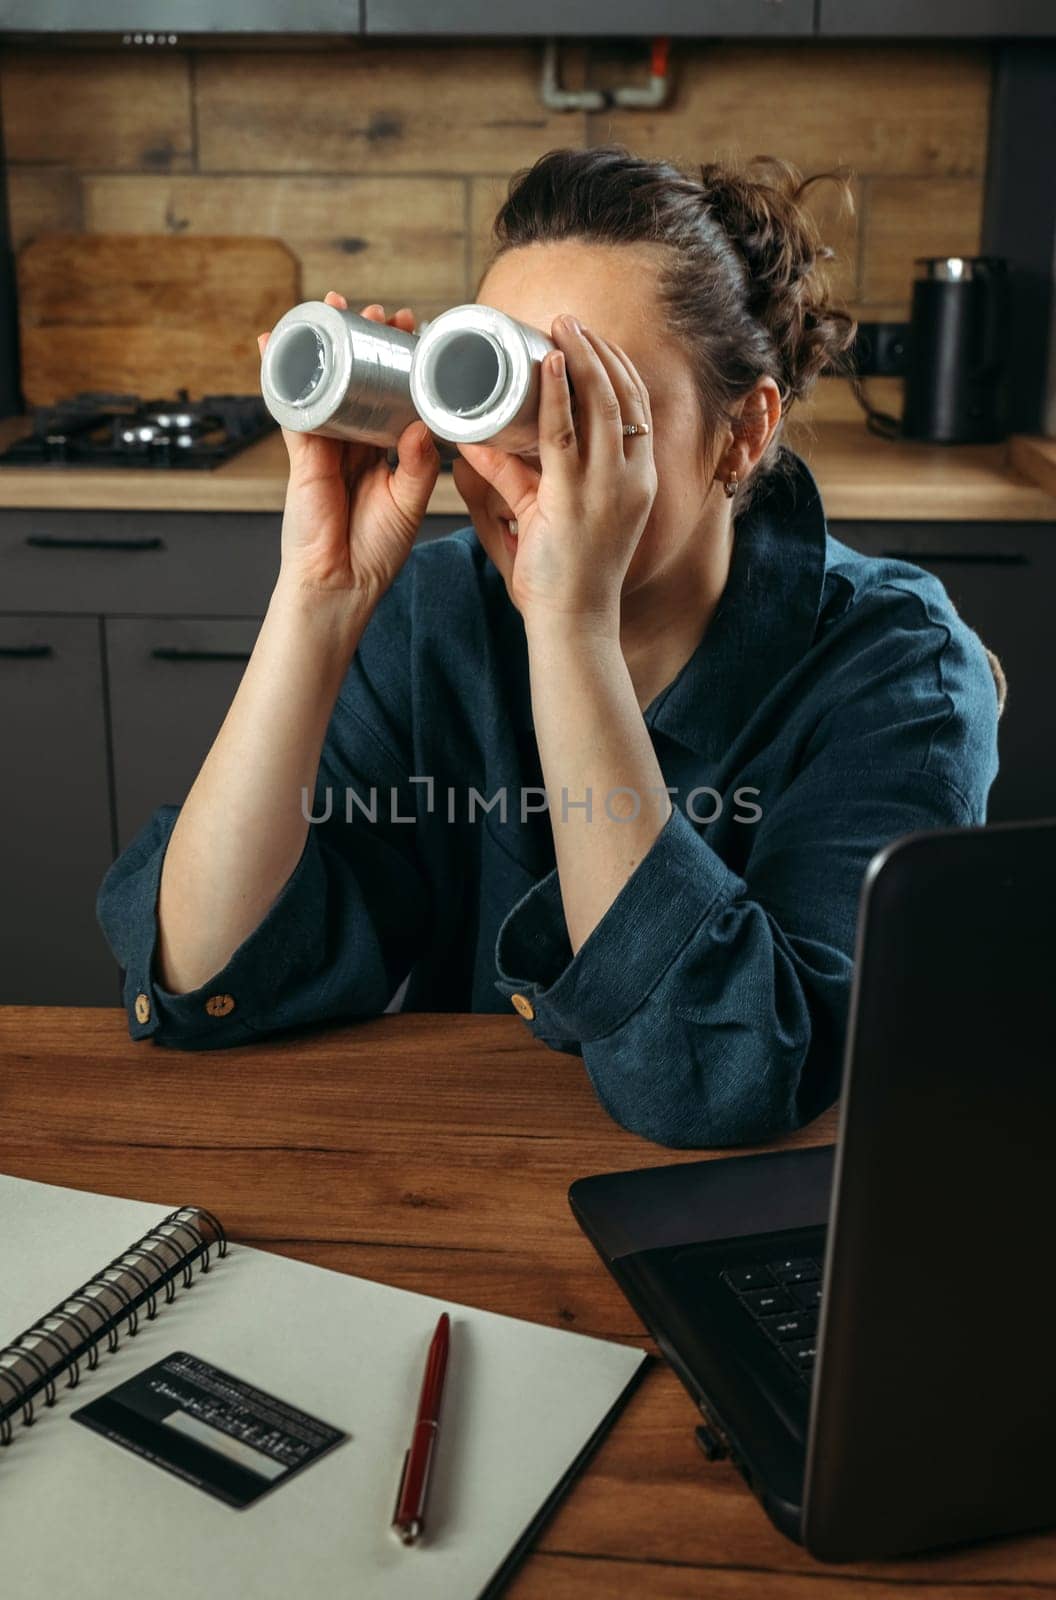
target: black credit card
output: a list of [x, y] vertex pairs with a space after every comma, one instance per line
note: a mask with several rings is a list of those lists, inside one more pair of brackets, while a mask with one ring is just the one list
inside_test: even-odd
[[201, 1359], [178, 1350], [71, 1414], [73, 1419], [236, 1508], [244, 1508], [346, 1439], [349, 1435]]

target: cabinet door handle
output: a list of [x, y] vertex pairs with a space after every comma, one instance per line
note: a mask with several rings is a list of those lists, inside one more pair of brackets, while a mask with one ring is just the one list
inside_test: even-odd
[[173, 662], [188, 661], [249, 661], [251, 652], [246, 651], [228, 650], [205, 650], [174, 647], [157, 647], [150, 652], [153, 659]]
[[32, 659], [50, 657], [54, 654], [53, 648], [45, 643], [40, 645], [12, 646], [0, 646], [0, 657], [16, 659]]
[[918, 565], [924, 562], [932, 564], [961, 564], [983, 566], [1024, 566], [1029, 564], [1029, 557], [1019, 552], [940, 551], [890, 549], [882, 551], [882, 555], [887, 558], [906, 561]]
[[25, 543], [33, 548], [48, 549], [116, 550], [135, 552], [165, 549], [164, 541], [158, 536], [124, 539], [99, 537], [93, 538], [79, 538], [54, 535], [28, 535]]

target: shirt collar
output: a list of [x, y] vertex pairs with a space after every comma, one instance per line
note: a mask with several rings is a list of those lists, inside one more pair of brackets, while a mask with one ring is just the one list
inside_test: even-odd
[[[767, 694], [805, 653], [815, 635], [825, 575], [826, 522], [817, 483], [805, 462], [787, 446], [781, 446], [786, 468], [768, 475], [736, 524], [728, 581], [702, 641], [675, 679], [652, 701], [645, 714], [646, 724], [706, 759], [717, 759], [728, 749]], [[488, 576], [495, 590], [495, 602], [511, 633], [500, 659], [500, 669], [511, 677], [512, 701], [519, 725], [528, 733], [533, 729], [527, 654], [522, 619], [508, 599], [502, 578], [488, 561]]]
[[818, 487], [806, 462], [784, 445], [785, 468], [768, 475], [736, 526], [728, 581], [704, 637], [675, 680], [655, 698], [645, 713], [646, 724], [705, 758], [716, 759], [726, 751], [768, 694], [804, 655], [815, 636], [824, 582], [827, 527]]

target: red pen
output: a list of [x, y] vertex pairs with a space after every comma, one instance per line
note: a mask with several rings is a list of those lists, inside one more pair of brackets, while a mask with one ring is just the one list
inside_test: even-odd
[[433, 1457], [438, 1436], [440, 1411], [450, 1345], [450, 1319], [446, 1312], [440, 1316], [429, 1347], [411, 1444], [405, 1455], [392, 1523], [393, 1530], [405, 1545], [414, 1544], [423, 1533], [426, 1501]]

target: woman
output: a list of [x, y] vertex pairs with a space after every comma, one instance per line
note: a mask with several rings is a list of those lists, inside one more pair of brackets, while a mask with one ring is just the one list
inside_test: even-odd
[[[407, 1010], [516, 1010], [547, 1045], [580, 1053], [601, 1101], [624, 1126], [671, 1146], [762, 1140], [812, 1118], [836, 1097], [860, 879], [873, 852], [908, 830], [981, 822], [996, 767], [997, 694], [984, 650], [934, 578], [905, 563], [864, 558], [828, 537], [817, 489], [807, 467], [779, 443], [785, 414], [851, 341], [853, 323], [827, 303], [822, 248], [795, 169], [782, 162], [700, 168], [700, 179], [612, 147], [550, 152], [511, 183], [477, 299], [549, 333], [558, 349], [543, 365], [538, 458], [465, 445], [453, 471], [474, 527], [412, 549], [440, 464], [424, 424], [405, 429], [392, 474], [381, 450], [292, 434], [279, 576], [256, 646], [226, 720], [182, 809], [163, 807], [112, 867], [99, 894], [99, 917], [125, 974], [131, 1034], [185, 1049], [235, 1044], [318, 1019], [380, 1014], [402, 987]], [[413, 330], [407, 308], [389, 320]]]

